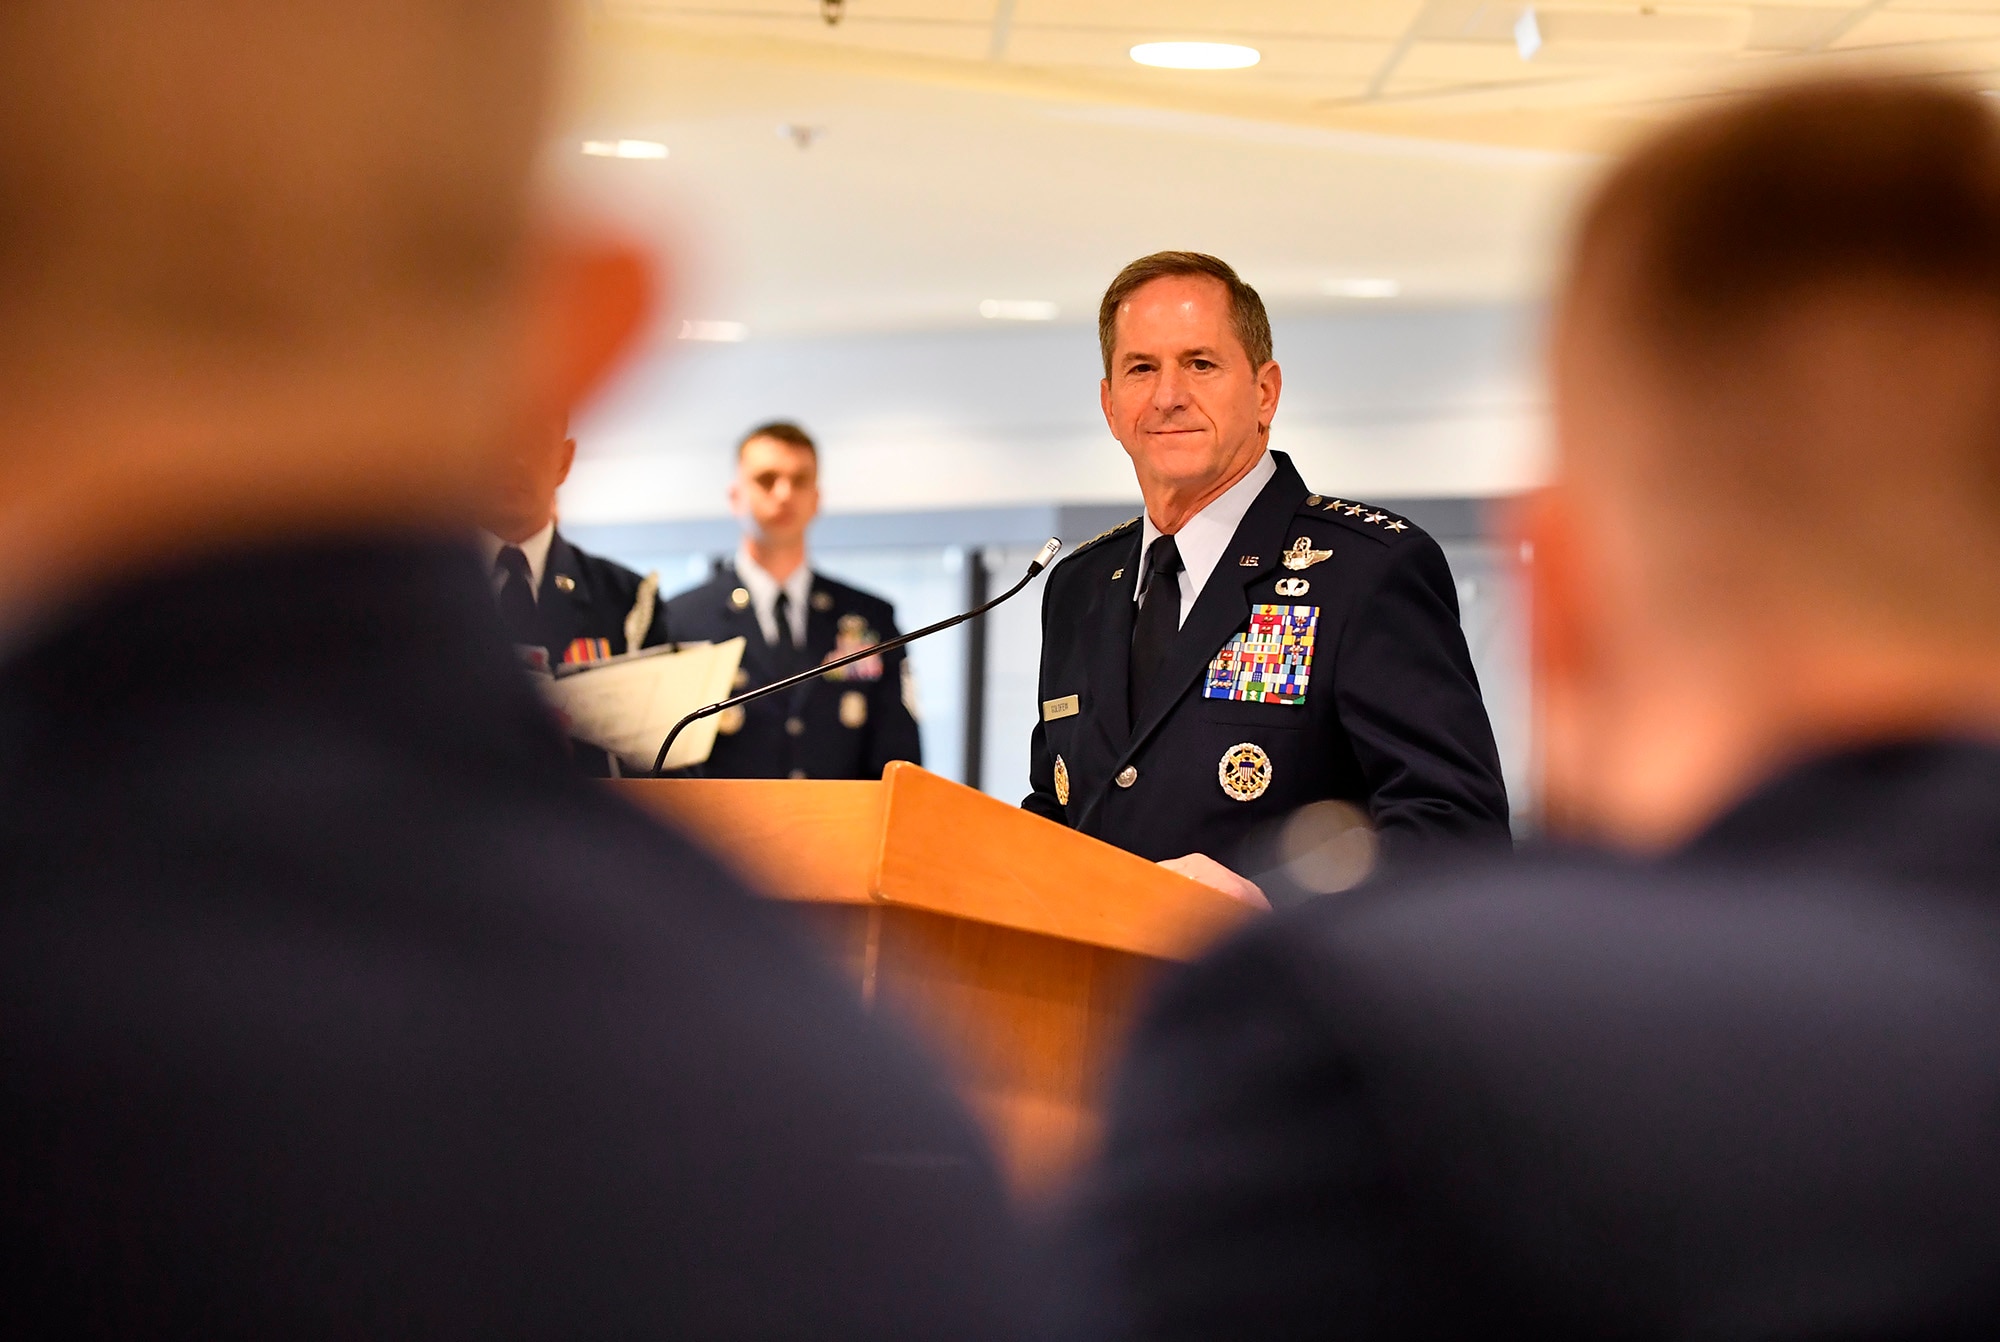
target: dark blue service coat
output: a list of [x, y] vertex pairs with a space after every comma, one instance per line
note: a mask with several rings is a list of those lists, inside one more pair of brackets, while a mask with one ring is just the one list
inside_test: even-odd
[[999, 1190], [977, 1135], [912, 1051], [875, 1027], [778, 906], [750, 897], [696, 849], [570, 769], [559, 735], [511, 656], [481, 567], [460, 545], [376, 538], [216, 557], [119, 587], [42, 621], [0, 666], [0, 1239], [0, 1293], [18, 1332], [47, 1337], [268, 1338], [726, 1337], [995, 1339], [1020, 1337], [1020, 1290]]
[[[722, 714], [714, 749], [703, 771], [709, 777], [877, 779], [891, 760], [921, 763], [921, 745], [906, 654], [900, 650], [806, 682], [796, 688]], [[762, 686], [866, 645], [898, 636], [893, 608], [886, 600], [814, 572], [810, 591], [806, 642], [792, 665], [781, 665], [779, 650], [767, 642], [732, 561], [723, 560], [707, 583], [672, 598], [665, 616], [679, 641], [720, 641], [741, 636], [747, 641], [736, 689]]]
[[1509, 843], [1508, 808], [1497, 752], [1462, 631], [1451, 574], [1436, 541], [1406, 520], [1360, 503], [1312, 494], [1284, 453], [1273, 453], [1277, 471], [1254, 500], [1171, 645], [1155, 698], [1130, 719], [1127, 691], [1142, 529], [1138, 517], [1086, 544], [1051, 571], [1044, 595], [1039, 721], [1032, 736], [1030, 810], [1153, 860], [1200, 852], [1229, 864], [1259, 828], [1309, 802], [1335, 798], [1362, 806], [1395, 854], [1441, 840], [1499, 847]]

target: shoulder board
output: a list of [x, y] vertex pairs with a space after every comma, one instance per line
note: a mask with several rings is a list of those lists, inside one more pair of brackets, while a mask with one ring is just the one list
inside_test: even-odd
[[1072, 560], [1080, 556], [1092, 547], [1105, 540], [1126, 531], [1139, 523], [1142, 515], [1137, 515], [1132, 518], [1106, 529], [1078, 546], [1066, 557]]
[[1335, 521], [1349, 529], [1370, 535], [1384, 543], [1393, 543], [1403, 538], [1420, 533], [1421, 529], [1407, 519], [1371, 505], [1353, 500], [1310, 494], [1300, 509], [1299, 515]]

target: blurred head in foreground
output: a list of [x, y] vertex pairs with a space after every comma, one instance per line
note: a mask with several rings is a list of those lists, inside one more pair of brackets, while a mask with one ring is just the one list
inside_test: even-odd
[[2000, 740], [2000, 453], [2000, 135], [1980, 100], [1913, 82], [1802, 85], [1732, 101], [1668, 128], [1618, 165], [1584, 213], [1555, 327], [1558, 481], [1530, 512], [1553, 818], [1616, 844], [1533, 845], [1503, 862], [1407, 875], [1287, 910], [1162, 983], [1128, 1053], [1076, 1239], [1086, 1294], [1118, 1337], [1324, 1337], [1329, 1318], [1366, 1338], [1974, 1338], [2000, 1333]]
[[[547, 706], [516, 668], [490, 588], [466, 542], [510, 451], [530, 457], [514, 523], [535, 520], [560, 472], [560, 417], [626, 342], [645, 307], [646, 269], [634, 254], [536, 221], [529, 184], [554, 57], [553, 0], [8, 0], [0, 6], [0, 519], [11, 541], [0, 588], [0, 1000], [8, 1003], [0, 1054], [0, 1299], [48, 1336], [493, 1337], [611, 1336], [1013, 1339], [1024, 1306], [1001, 1194], [978, 1137], [911, 1051], [876, 1031], [852, 992], [692, 844], [578, 776]], [[568, 617], [606, 571], [557, 574]], [[646, 614], [629, 587], [595, 608], [614, 622]], [[547, 620], [546, 647], [609, 641]]]
[[1585, 211], [1559, 304], [1553, 345], [1558, 483], [1528, 509], [1550, 820], [1559, 827], [1642, 848], [1671, 844], [1793, 756], [1886, 736], [2000, 732], [2000, 125], [1978, 97], [1923, 83], [1885, 82], [1799, 85], [1697, 117], [1664, 134], [1619, 166]]
[[[291, 0], [279, 6], [239, 0], [111, 0], [90, 6], [23, 0], [0, 7], [0, 413], [11, 427], [0, 450], [0, 505], [19, 552], [42, 555], [35, 597], [172, 552], [251, 537], [368, 523], [463, 528], [476, 514], [493, 452], [524, 422], [549, 422], [584, 392], [626, 342], [648, 302], [642, 259], [618, 246], [564, 234], [531, 215], [531, 167], [546, 109], [556, 25], [548, 0]], [[26, 575], [0, 572], [0, 602], [21, 600]]]

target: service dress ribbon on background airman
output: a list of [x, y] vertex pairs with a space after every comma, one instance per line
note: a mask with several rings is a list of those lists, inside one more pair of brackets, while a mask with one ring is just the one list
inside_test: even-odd
[[1303, 703], [1308, 690], [1318, 610], [1317, 605], [1253, 605], [1248, 628], [1234, 636], [1211, 661], [1204, 685], [1203, 698], [1294, 705]]
[[602, 638], [579, 638], [573, 640], [565, 650], [561, 659], [562, 664], [568, 666], [589, 664], [610, 659], [612, 655], [609, 640]]
[[[866, 618], [858, 614], [847, 614], [840, 617], [837, 627], [836, 646], [824, 660], [831, 661], [881, 642], [880, 636], [867, 623]], [[884, 671], [883, 660], [879, 655], [825, 673], [828, 679], [870, 681], [881, 679]]]

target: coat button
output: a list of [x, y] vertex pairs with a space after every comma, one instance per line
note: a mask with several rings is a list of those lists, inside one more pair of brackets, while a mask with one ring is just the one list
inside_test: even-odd
[[1135, 782], [1138, 775], [1136, 767], [1128, 765], [1115, 776], [1115, 783], [1121, 788], [1130, 788]]
[[805, 722], [800, 718], [795, 716], [787, 719], [785, 729], [790, 736], [797, 737], [803, 734], [805, 730]]
[[799, 768], [794, 768], [789, 773], [788, 777], [795, 780], [806, 778], [806, 770]]

